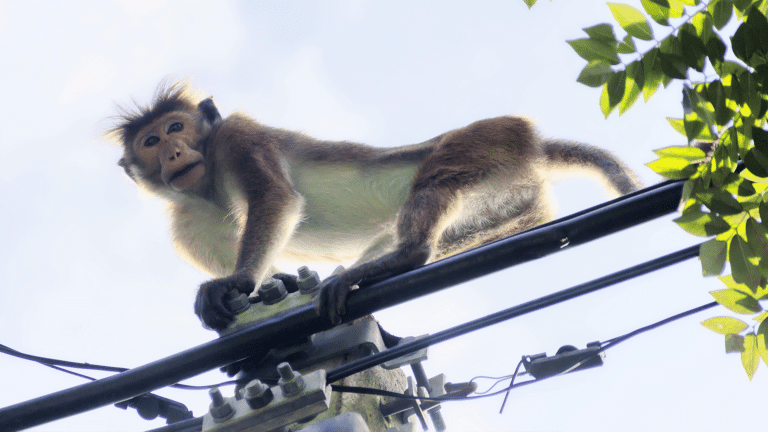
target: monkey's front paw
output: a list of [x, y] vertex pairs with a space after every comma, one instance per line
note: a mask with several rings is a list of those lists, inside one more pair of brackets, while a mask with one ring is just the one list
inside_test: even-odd
[[241, 275], [235, 275], [228, 277], [219, 279], [215, 279], [204, 283], [199, 288], [195, 304], [195, 312], [203, 323], [209, 328], [216, 330], [221, 330], [227, 327], [234, 320], [234, 315], [227, 306], [225, 298], [229, 291], [234, 290], [245, 294], [249, 294], [254, 290], [255, 284], [251, 278]]
[[334, 325], [341, 323], [341, 315], [345, 315], [345, 305], [347, 296], [356, 284], [356, 281], [352, 281], [346, 273], [336, 275], [332, 275], [320, 283], [318, 295], [316, 299], [316, 309], [319, 315], [328, 317]]

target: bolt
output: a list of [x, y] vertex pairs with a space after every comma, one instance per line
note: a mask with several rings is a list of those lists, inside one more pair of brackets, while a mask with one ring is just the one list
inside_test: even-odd
[[228, 307], [234, 314], [238, 314], [243, 312], [250, 307], [250, 303], [248, 300], [248, 296], [232, 288], [227, 294], [225, 298]]
[[269, 386], [268, 386], [257, 379], [248, 383], [246, 387], [241, 392], [247, 403], [252, 409], [259, 409], [269, 404], [273, 399], [273, 394]]
[[316, 271], [310, 271], [308, 267], [303, 266], [298, 269], [299, 277], [297, 281], [301, 294], [308, 294], [314, 292], [316, 288], [320, 283], [320, 279]]
[[305, 385], [304, 381], [300, 373], [293, 371], [289, 363], [283, 362], [278, 365], [278, 371], [280, 378], [278, 384], [285, 397], [291, 397], [299, 394], [304, 389]]
[[440, 411], [441, 407], [439, 405], [428, 411], [434, 427], [437, 432], [442, 432], [448, 430], [441, 412]]
[[231, 405], [224, 399], [219, 389], [217, 388], [213, 388], [209, 390], [209, 394], [212, 400], [209, 409], [211, 415], [215, 422], [224, 422], [233, 416], [235, 412]]
[[269, 305], [277, 303], [287, 297], [287, 291], [282, 281], [278, 279], [268, 278], [261, 284], [258, 293], [262, 301], [265, 305]]

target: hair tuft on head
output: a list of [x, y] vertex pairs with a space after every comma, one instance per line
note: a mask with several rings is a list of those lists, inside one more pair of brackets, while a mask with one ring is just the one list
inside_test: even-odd
[[141, 105], [134, 100], [134, 107], [130, 109], [119, 105], [117, 107], [118, 114], [115, 118], [116, 124], [109, 129], [105, 135], [115, 139], [126, 147], [141, 129], [167, 113], [178, 110], [196, 110], [196, 97], [190, 89], [188, 80], [173, 81], [166, 79], [159, 84], [149, 105]]

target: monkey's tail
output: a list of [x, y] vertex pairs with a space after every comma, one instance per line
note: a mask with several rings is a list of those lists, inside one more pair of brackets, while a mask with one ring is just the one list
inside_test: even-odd
[[549, 168], [559, 171], [584, 171], [588, 173], [597, 174], [615, 191], [622, 195], [641, 189], [642, 185], [634, 172], [610, 152], [590, 145], [560, 140], [544, 140], [543, 145], [543, 151]]

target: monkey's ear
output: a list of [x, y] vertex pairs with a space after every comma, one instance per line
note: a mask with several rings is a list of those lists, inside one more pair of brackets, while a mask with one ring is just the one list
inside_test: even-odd
[[218, 110], [213, 101], [212, 97], [208, 97], [200, 102], [198, 105], [198, 108], [203, 115], [205, 120], [211, 124], [215, 124], [219, 122], [222, 118]]
[[135, 183], [136, 179], [133, 172], [131, 171], [130, 167], [131, 163], [124, 157], [123, 157], [118, 161], [117, 165], [122, 167], [128, 176], [129, 176]]

